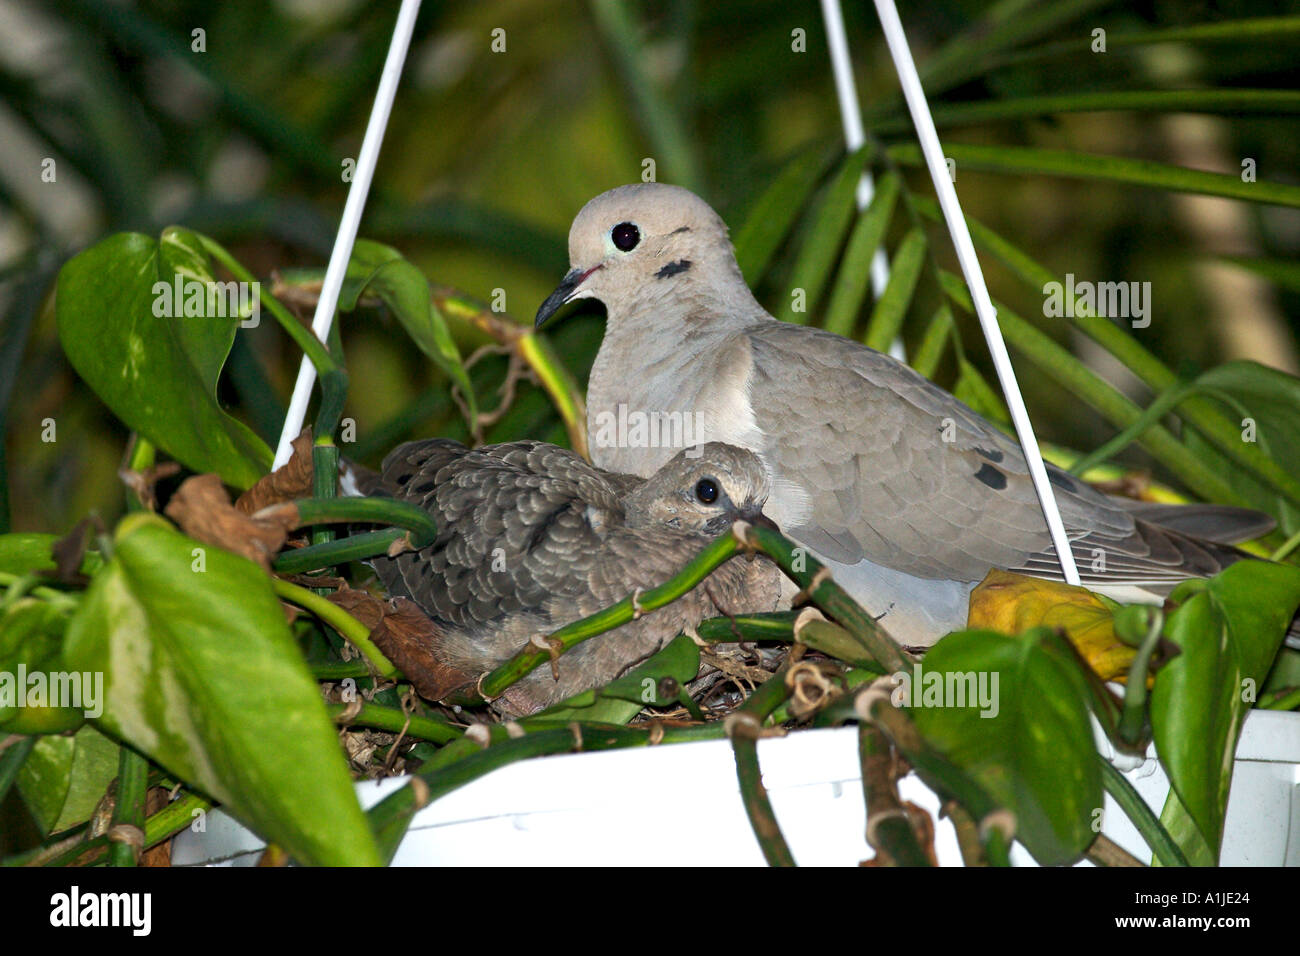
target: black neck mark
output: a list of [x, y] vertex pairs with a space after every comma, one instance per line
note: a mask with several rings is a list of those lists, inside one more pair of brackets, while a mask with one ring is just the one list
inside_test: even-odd
[[686, 271], [691, 267], [691, 261], [682, 259], [668, 264], [661, 268], [654, 276], [659, 279], [664, 279]]

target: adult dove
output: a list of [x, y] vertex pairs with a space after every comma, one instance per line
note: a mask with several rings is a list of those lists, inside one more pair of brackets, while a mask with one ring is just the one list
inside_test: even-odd
[[[427, 548], [371, 562], [390, 594], [410, 597], [432, 620], [439, 634], [433, 651], [439, 660], [475, 677], [503, 663], [532, 640], [671, 578], [712, 539], [739, 520], [770, 522], [761, 512], [770, 490], [767, 474], [753, 453], [715, 443], [675, 454], [647, 480], [594, 468], [570, 451], [537, 441], [518, 441], [470, 450], [451, 440], [435, 439], [406, 443], [388, 454], [378, 475], [357, 470], [359, 491], [404, 499], [424, 507], [437, 523], [437, 539]], [[618, 628], [577, 645], [558, 659], [558, 682], [547, 667], [539, 668], [511, 687], [494, 706], [510, 715], [529, 714], [591, 687], [602, 685], [704, 618], [775, 610], [780, 596], [780, 571], [769, 560], [729, 560], [684, 597]]]
[[[836, 579], [906, 645], [926, 646], [966, 623], [971, 588], [993, 567], [1057, 579], [1061, 573], [1020, 445], [948, 393], [887, 354], [822, 330], [777, 321], [760, 306], [745, 283], [722, 219], [700, 198], [680, 187], [650, 183], [619, 187], [595, 197], [578, 213], [569, 235], [570, 272], [536, 314], [538, 328], [566, 302], [594, 297], [607, 307], [607, 327], [587, 385], [588, 440], [594, 464], [648, 477], [685, 444], [713, 440], [749, 449], [759, 456], [773, 486], [765, 511], [786, 533], [829, 563]], [[1121, 599], [1150, 600], [1187, 577], [1211, 575], [1243, 555], [1226, 544], [1269, 531], [1271, 520], [1255, 512], [1218, 506], [1151, 506], [1108, 497], [1049, 464], [1048, 472], [1085, 584]]]

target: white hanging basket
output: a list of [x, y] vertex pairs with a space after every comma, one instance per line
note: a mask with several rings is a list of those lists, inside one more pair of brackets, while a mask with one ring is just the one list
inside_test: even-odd
[[[718, 740], [530, 759], [499, 769], [437, 800], [417, 814], [392, 863], [399, 866], [552, 865], [595, 866], [648, 865], [763, 865], [764, 861], [743, 808], [730, 743]], [[798, 732], [758, 742], [764, 783], [791, 851], [800, 865], [853, 866], [874, 855], [864, 839], [865, 809], [855, 727]], [[1237, 751], [1221, 861], [1222, 865], [1300, 866], [1300, 713], [1253, 711], [1246, 718]], [[173, 843], [172, 865], [252, 866], [265, 842], [219, 810], [207, 814], [205, 833], [182, 832]], [[900, 794], [936, 817], [936, 849], [941, 865], [962, 865], [953, 827], [938, 817], [939, 798], [912, 774], [900, 781]], [[1107, 795], [1102, 832], [1146, 863], [1152, 854], [1118, 806]], [[1153, 757], [1125, 775], [1157, 814], [1168, 792], [1168, 780]], [[357, 784], [361, 803], [368, 808], [405, 782], [401, 777]], [[1015, 865], [1035, 865], [1018, 842], [1011, 853]]]

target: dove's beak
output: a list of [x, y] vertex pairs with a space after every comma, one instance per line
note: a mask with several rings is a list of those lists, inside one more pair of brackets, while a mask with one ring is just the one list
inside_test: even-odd
[[584, 297], [584, 291], [580, 288], [582, 284], [590, 275], [602, 266], [598, 265], [589, 269], [575, 268], [568, 273], [560, 284], [540, 306], [535, 319], [535, 329], [540, 327], [556, 312], [564, 305], [577, 298]]
[[741, 517], [750, 524], [767, 528], [775, 532], [781, 533], [781, 529], [772, 519], [762, 512], [760, 507], [755, 506], [745, 508], [741, 513]]

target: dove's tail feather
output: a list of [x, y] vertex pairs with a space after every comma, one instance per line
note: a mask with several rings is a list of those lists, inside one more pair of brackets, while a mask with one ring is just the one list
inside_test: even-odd
[[[1229, 544], [1202, 537], [1190, 535], [1166, 525], [1139, 518], [1130, 534], [1123, 537], [1096, 532], [1084, 534], [1071, 533], [1071, 545], [1082, 583], [1089, 587], [1108, 586], [1136, 586], [1157, 594], [1166, 593], [1183, 580], [1191, 578], [1211, 577], [1235, 562], [1252, 556]], [[1044, 578], [1061, 579], [1062, 575], [1053, 546], [1026, 558], [1021, 566], [1009, 570]]]
[[1111, 498], [1139, 519], [1187, 536], [1221, 544], [1232, 544], [1257, 538], [1269, 533], [1276, 527], [1276, 522], [1271, 516], [1253, 509], [1233, 506], [1195, 503], [1189, 504], [1169, 504], [1145, 502], [1116, 498]]
[[[1184, 579], [1212, 577], [1239, 560], [1260, 560], [1228, 542], [1246, 540], [1271, 531], [1275, 524], [1268, 516], [1245, 509], [1214, 505], [1164, 506], [1144, 504], [1131, 509], [1137, 517], [1134, 533], [1123, 539], [1107, 538], [1096, 533], [1072, 538], [1072, 548], [1083, 585], [1122, 602], [1158, 602]], [[1061, 580], [1062, 574], [1053, 549], [1049, 548], [1027, 559], [1022, 566], [1010, 570], [1043, 578]], [[1285, 639], [1288, 647], [1300, 649], [1300, 616], [1292, 622]]]

